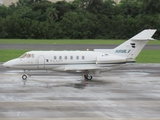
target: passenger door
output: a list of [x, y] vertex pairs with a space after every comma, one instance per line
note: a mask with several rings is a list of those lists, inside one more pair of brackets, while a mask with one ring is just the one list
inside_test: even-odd
[[38, 59], [38, 69], [45, 69], [45, 57], [43, 56], [39, 56]]

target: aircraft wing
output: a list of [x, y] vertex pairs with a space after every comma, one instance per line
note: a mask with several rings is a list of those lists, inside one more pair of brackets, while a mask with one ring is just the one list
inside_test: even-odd
[[81, 66], [77, 67], [73, 66], [74, 67], [68, 66], [70, 67], [66, 67], [65, 66], [64, 71], [70, 71], [81, 72], [88, 71], [101, 70], [103, 68], [91, 66], [89, 67], [83, 67], [85, 66], [79, 67]]
[[101, 67], [103, 66], [67, 66], [63, 67], [63, 70], [67, 72], [78, 72], [76, 73], [80, 72], [84, 72], [87, 71], [91, 72], [96, 71], [105, 71], [112, 70], [116, 69], [125, 65], [126, 64], [122, 64], [118, 65], [114, 65], [103, 67], [105, 66]]

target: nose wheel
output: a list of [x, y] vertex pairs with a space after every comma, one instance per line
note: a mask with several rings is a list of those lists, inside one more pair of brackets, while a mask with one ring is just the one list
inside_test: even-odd
[[23, 75], [22, 76], [23, 84], [26, 85], [27, 77], [27, 75], [25, 74]]
[[27, 75], [25, 73], [23, 76], [22, 74], [22, 79], [25, 80], [27, 79]]

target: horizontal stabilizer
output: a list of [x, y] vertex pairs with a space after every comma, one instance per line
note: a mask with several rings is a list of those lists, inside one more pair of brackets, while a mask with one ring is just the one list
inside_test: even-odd
[[143, 41], [148, 40], [146, 41], [151, 40], [156, 40], [153, 38], [147, 38], [145, 39], [131, 39], [132, 41], [141, 40], [145, 40]]
[[132, 37], [131, 40], [153, 40], [155, 39], [151, 38], [156, 31], [156, 29], [147, 29], [149, 30], [144, 30], [138, 34]]

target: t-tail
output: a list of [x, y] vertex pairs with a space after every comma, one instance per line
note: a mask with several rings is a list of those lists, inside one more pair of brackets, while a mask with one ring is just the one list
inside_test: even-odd
[[135, 60], [135, 59], [144, 47], [147, 44], [148, 40], [155, 40], [152, 37], [153, 35], [156, 31], [156, 29], [147, 29], [149, 30], [144, 30], [131, 38], [114, 49], [113, 49], [112, 53], [119, 56], [125, 57], [126, 59], [133, 61], [131, 60]]

